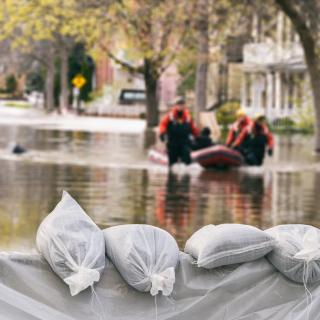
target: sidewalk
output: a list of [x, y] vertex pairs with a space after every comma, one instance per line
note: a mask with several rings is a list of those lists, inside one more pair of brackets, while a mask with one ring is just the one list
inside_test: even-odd
[[145, 129], [146, 125], [145, 120], [137, 119], [105, 118], [103, 118], [88, 116], [79, 116], [71, 114], [62, 115], [54, 114], [47, 114], [41, 110], [33, 109], [23, 109], [3, 106], [0, 101], [0, 125], [12, 125], [34, 127], [40, 129], [70, 131], [101, 132], [112, 132], [137, 134], [142, 133]]

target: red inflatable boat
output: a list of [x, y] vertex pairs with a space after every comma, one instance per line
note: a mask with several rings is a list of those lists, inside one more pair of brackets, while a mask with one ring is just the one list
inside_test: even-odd
[[[191, 152], [192, 161], [198, 163], [205, 168], [226, 168], [241, 166], [244, 162], [243, 156], [237, 151], [222, 145], [218, 145]], [[153, 149], [149, 151], [149, 160], [155, 163], [164, 165], [168, 165], [168, 159], [166, 154], [157, 150]]]

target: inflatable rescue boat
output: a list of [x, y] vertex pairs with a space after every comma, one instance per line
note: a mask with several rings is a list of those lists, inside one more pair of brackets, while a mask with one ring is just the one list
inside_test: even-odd
[[[205, 168], [216, 168], [220, 169], [225, 168], [237, 167], [244, 164], [244, 159], [240, 152], [230, 148], [223, 145], [216, 145], [214, 146], [191, 152], [191, 155], [193, 162], [198, 163]], [[155, 163], [163, 165], [168, 165], [168, 158], [166, 153], [160, 151], [155, 149], [150, 149], [148, 156], [149, 160]]]

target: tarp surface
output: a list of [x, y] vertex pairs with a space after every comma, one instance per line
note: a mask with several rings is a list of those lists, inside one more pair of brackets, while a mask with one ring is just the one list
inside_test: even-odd
[[155, 298], [148, 293], [141, 293], [129, 287], [123, 280], [112, 264], [108, 263], [99, 283], [95, 287], [95, 291], [102, 305], [99, 305], [89, 289], [72, 298], [68, 286], [52, 272], [48, 264], [37, 255], [26, 255], [14, 253], [0, 253], [0, 319], [22, 319], [27, 320], [42, 319], [49, 320], [94, 319], [121, 320], [156, 319], [156, 311], [158, 319], [182, 320], [214, 320], [219, 319], [236, 320], [291, 320], [320, 319], [320, 283], [314, 284], [307, 287], [312, 293], [312, 303], [308, 297], [310, 307], [307, 309], [307, 298], [304, 286], [286, 279], [264, 258], [253, 262], [210, 270], [199, 268], [191, 264], [191, 258], [184, 253], [180, 253], [180, 263], [176, 273], [176, 281], [172, 295], [168, 298], [158, 295], [156, 299], [157, 305], [156, 309]]

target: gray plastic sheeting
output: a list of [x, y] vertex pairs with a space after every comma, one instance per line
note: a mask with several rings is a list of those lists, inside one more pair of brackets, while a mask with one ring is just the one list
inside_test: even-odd
[[95, 291], [100, 301], [101, 305], [93, 296], [89, 288], [75, 297], [71, 297], [67, 286], [51, 270], [48, 264], [37, 255], [29, 255], [0, 253], [0, 319], [21, 319], [25, 320], [34, 319], [56, 320], [87, 319], [117, 319], [121, 320], [156, 319], [156, 310], [158, 319], [185, 320], [225, 319], [230, 320], [255, 320], [266, 319], [279, 320], [320, 319], [320, 289], [319, 282], [308, 288], [312, 291], [312, 301], [307, 309], [307, 298], [304, 287], [285, 278], [275, 270], [273, 266], [264, 258], [248, 263], [210, 270], [201, 269], [191, 264], [191, 258], [184, 253], [180, 253], [180, 263], [176, 273], [176, 281], [173, 293], [170, 298], [157, 296], [157, 309], [155, 303], [155, 298], [147, 293], [141, 293], [129, 287], [125, 283], [112, 265], [108, 264], [100, 281], [95, 287]]

